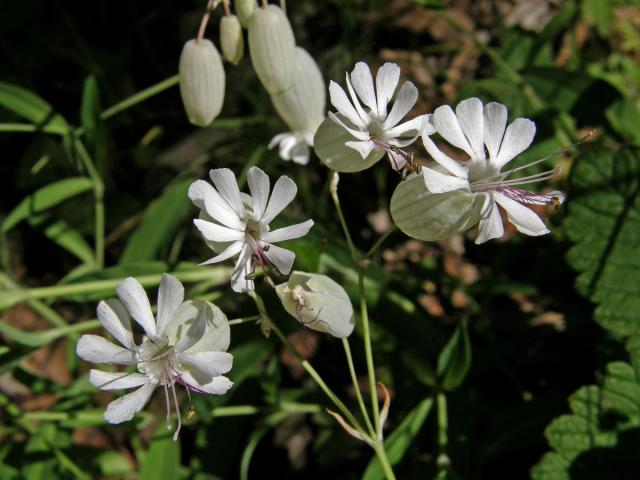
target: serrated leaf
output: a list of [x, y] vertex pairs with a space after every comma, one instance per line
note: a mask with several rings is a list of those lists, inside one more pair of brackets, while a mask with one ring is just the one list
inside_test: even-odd
[[0, 228], [3, 233], [6, 233], [22, 221], [36, 214], [41, 213], [65, 200], [90, 190], [94, 187], [91, 180], [85, 177], [73, 177], [55, 182], [41, 188], [21, 201], [5, 219]]
[[613, 478], [638, 478], [640, 466], [636, 459], [637, 442], [640, 425], [640, 381], [631, 365], [621, 362], [615, 362], [607, 365], [602, 388], [594, 385], [582, 387], [570, 396], [569, 401], [572, 413], [555, 418], [546, 429], [545, 434], [553, 451], [544, 455], [538, 464], [531, 469], [532, 480], [602, 479], [607, 472]]
[[461, 323], [443, 349], [438, 359], [437, 372], [440, 382], [441, 388], [448, 391], [455, 390], [464, 380], [471, 364], [471, 348], [466, 325], [467, 324]]
[[4, 82], [0, 82], [0, 106], [1, 106], [38, 126], [46, 126], [63, 134], [69, 131], [69, 126], [64, 118], [55, 112], [51, 105], [37, 95], [30, 91], [19, 86]]
[[616, 153], [598, 148], [579, 159], [572, 173], [568, 208], [569, 212], [564, 224], [568, 237], [576, 243], [569, 252], [567, 258], [572, 267], [580, 272], [576, 282], [578, 291], [598, 305], [595, 314], [596, 321], [603, 327], [618, 335], [631, 335], [640, 331], [640, 244], [640, 149], [623, 149]]
[[179, 226], [191, 212], [191, 203], [187, 195], [188, 189], [193, 180], [185, 180], [173, 186], [151, 203], [141, 223], [131, 236], [126, 246], [119, 263], [123, 265], [149, 260], [157, 259], [160, 251], [170, 240]]
[[[422, 401], [408, 413], [395, 430], [384, 440], [384, 447], [388, 457], [391, 466], [398, 464], [402, 459], [418, 433], [422, 427], [430, 411], [433, 404], [433, 400], [430, 396]], [[377, 457], [373, 457], [363, 475], [362, 480], [383, 480], [385, 477], [384, 472]]]

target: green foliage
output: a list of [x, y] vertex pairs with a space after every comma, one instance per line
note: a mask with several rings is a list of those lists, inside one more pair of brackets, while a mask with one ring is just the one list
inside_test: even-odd
[[598, 305], [595, 315], [597, 322], [603, 327], [618, 335], [628, 336], [640, 331], [640, 271], [637, 252], [640, 248], [640, 152], [636, 149], [624, 149], [616, 152], [600, 149], [595, 149], [579, 159], [572, 172], [569, 211], [564, 224], [567, 234], [575, 243], [568, 254], [569, 263], [580, 272], [576, 282], [577, 290]]
[[37, 95], [30, 91], [19, 86], [4, 82], [0, 82], [0, 106], [31, 122], [37, 127], [53, 133], [64, 135], [69, 132], [69, 126], [64, 118], [53, 110], [53, 107]]
[[437, 371], [441, 388], [447, 391], [455, 390], [464, 380], [471, 365], [472, 356], [471, 351], [471, 347], [466, 324], [462, 323], [458, 326], [438, 358]]
[[187, 195], [188, 188], [194, 179], [188, 179], [175, 184], [150, 204], [139, 226], [130, 236], [120, 260], [120, 265], [126, 265], [151, 260], [158, 259], [160, 251], [170, 240], [178, 228], [192, 211], [192, 205]]
[[634, 366], [623, 362], [616, 362], [608, 364], [601, 384], [582, 387], [568, 398], [572, 413], [558, 417], [546, 428], [545, 435], [553, 451], [546, 454], [531, 472], [533, 480], [541, 480], [600, 479], [609, 475], [622, 479], [638, 478], [640, 474], [640, 465], [637, 461], [637, 443], [640, 438], [640, 378], [637, 373], [638, 366], [634, 357]]

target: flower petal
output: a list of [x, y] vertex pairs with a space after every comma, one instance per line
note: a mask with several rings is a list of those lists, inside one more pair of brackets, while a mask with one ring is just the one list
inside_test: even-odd
[[364, 131], [356, 129], [350, 127], [345, 123], [336, 115], [332, 112], [329, 112], [329, 118], [337, 124], [343, 128], [349, 133], [356, 138], [360, 140], [368, 140], [371, 138], [371, 134], [366, 130]]
[[398, 84], [400, 76], [400, 68], [396, 63], [387, 62], [379, 68], [376, 77], [377, 115], [381, 118], [387, 117], [387, 106], [393, 95]]
[[272, 264], [273, 263], [280, 273], [287, 276], [291, 270], [296, 254], [289, 250], [270, 244], [269, 249], [264, 251], [264, 254]]
[[395, 100], [392, 108], [389, 114], [383, 124], [383, 128], [386, 130], [396, 126], [414, 106], [418, 98], [418, 90], [412, 82], [407, 81], [401, 87]]
[[[176, 320], [178, 323], [172, 325], [172, 330], [176, 330], [176, 326], [179, 333], [177, 342], [173, 346], [173, 350], [177, 352], [183, 352], [185, 351], [202, 339], [207, 327], [207, 309], [205, 303], [197, 303], [197, 314], [196, 318], [189, 322], [190, 319], [182, 317], [178, 317]], [[189, 325], [185, 332], [184, 330], [187, 325]]]
[[211, 184], [203, 180], [197, 180], [191, 184], [188, 191], [188, 195], [196, 207], [200, 208], [210, 217], [225, 226], [236, 229], [242, 229], [244, 226], [238, 215], [214, 188]]
[[294, 199], [297, 193], [297, 187], [294, 181], [285, 176], [281, 176], [276, 182], [272, 192], [266, 209], [263, 216], [259, 220], [264, 224], [268, 224]]
[[239, 253], [242, 249], [244, 242], [242, 241], [235, 241], [229, 245], [226, 249], [216, 256], [206, 261], [201, 263], [200, 265], [207, 265], [221, 262], [228, 259], [233, 257]]
[[465, 167], [455, 160], [449, 157], [438, 149], [438, 148], [428, 135], [423, 134], [422, 137], [423, 143], [427, 151], [436, 162], [453, 175], [466, 180], [468, 177], [468, 173]]
[[140, 388], [133, 392], [123, 396], [116, 400], [108, 404], [107, 408], [104, 414], [104, 418], [108, 423], [115, 424], [121, 423], [132, 419], [134, 415], [144, 408], [156, 387], [154, 383], [146, 383]]
[[[426, 115], [421, 115], [401, 124], [398, 125], [386, 132], [386, 136], [395, 138], [395, 140], [389, 140], [389, 143], [399, 147], [408, 145], [414, 142], [421, 134], [424, 130], [423, 126], [426, 121]], [[405, 140], [400, 140], [401, 137], [410, 137]]]
[[347, 141], [345, 144], [346, 147], [356, 150], [360, 155], [363, 160], [367, 158], [373, 151], [377, 147], [373, 141]]
[[225, 227], [200, 219], [194, 219], [194, 223], [206, 240], [217, 242], [226, 242], [242, 240], [245, 234], [241, 231]]
[[145, 375], [140, 373], [122, 372], [108, 372], [92, 369], [89, 375], [89, 380], [92, 385], [101, 390], [109, 390], [126, 389], [138, 387], [148, 382], [148, 377]]
[[492, 163], [499, 169], [523, 151], [528, 148], [532, 142], [536, 132], [536, 128], [535, 123], [530, 120], [522, 118], [518, 118], [511, 123], [507, 128], [498, 155]]
[[90, 334], [81, 335], [76, 347], [76, 352], [79, 357], [86, 361], [94, 363], [103, 363], [123, 365], [136, 364], [136, 357], [134, 352], [121, 347], [99, 336]]
[[467, 179], [460, 178], [450, 174], [444, 173], [429, 167], [422, 167], [422, 174], [424, 178], [427, 189], [432, 193], [443, 193], [458, 190], [463, 190], [470, 191], [470, 186]]
[[499, 209], [491, 194], [485, 194], [485, 205], [483, 205], [482, 216], [479, 225], [479, 232], [475, 242], [477, 244], [481, 244], [489, 240], [502, 237], [504, 233], [504, 229], [501, 215], [500, 214]]
[[344, 90], [334, 81], [330, 81], [329, 90], [331, 103], [336, 108], [339, 113], [348, 119], [355, 125], [364, 128], [362, 121], [356, 110], [349, 100]]
[[506, 106], [495, 102], [491, 102], [484, 107], [483, 118], [484, 116], [484, 142], [488, 151], [490, 159], [495, 159], [498, 155], [505, 131], [508, 114]]
[[364, 109], [360, 103], [360, 101], [352, 85], [349, 73], [345, 74], [347, 88], [353, 105], [360, 119], [360, 121], [354, 124], [361, 128], [366, 130], [367, 126], [370, 121], [370, 117], [368, 113]]
[[184, 372], [181, 376], [181, 380], [188, 385], [194, 388], [195, 391], [199, 391], [205, 393], [219, 395], [225, 394], [234, 384], [226, 376], [217, 376], [212, 379], [212, 381], [206, 384], [201, 384], [192, 376], [190, 372]]
[[207, 379], [205, 382], [201, 381], [198, 383], [208, 383], [213, 377], [217, 377], [230, 371], [233, 363], [233, 357], [230, 353], [215, 351], [205, 351], [194, 353], [184, 352], [179, 355], [179, 359], [191, 372], [198, 381], [203, 377]]
[[184, 300], [184, 287], [178, 279], [168, 274], [163, 273], [159, 288], [157, 306], [157, 334], [162, 335], [167, 325], [177, 310]]
[[220, 194], [238, 216], [242, 218], [245, 214], [245, 211], [236, 178], [233, 172], [229, 169], [225, 168], [215, 169], [210, 170], [210, 176], [216, 188]]
[[432, 115], [432, 121], [438, 133], [447, 141], [451, 144], [465, 151], [471, 158], [475, 155], [469, 143], [464, 134], [456, 116], [450, 106], [445, 105], [437, 108]]
[[363, 62], [357, 62], [350, 76], [353, 87], [359, 97], [371, 112], [377, 112], [377, 105], [374, 87], [373, 80], [370, 70], [367, 64]]
[[261, 219], [268, 202], [270, 187], [270, 181], [268, 176], [264, 171], [255, 166], [250, 168], [247, 174], [247, 180], [253, 202], [253, 217], [257, 219]]
[[274, 230], [266, 233], [262, 235], [261, 239], [266, 242], [273, 243], [296, 238], [299, 238], [307, 234], [310, 229], [314, 224], [314, 220], [307, 220], [307, 221], [286, 227]]
[[310, 156], [310, 151], [309, 144], [306, 139], [302, 139], [304, 140], [297, 141], [289, 151], [289, 156], [293, 162], [302, 165], [308, 164]]
[[242, 292], [254, 290], [254, 281], [246, 279], [246, 276], [252, 273], [252, 252], [249, 246], [245, 244], [236, 264], [231, 277], [231, 287], [236, 292]]
[[473, 153], [472, 158], [476, 160], [485, 160], [484, 145], [484, 128], [483, 105], [481, 100], [477, 98], [470, 98], [462, 101], [456, 106], [456, 115], [461, 128], [472, 149]]
[[125, 347], [131, 351], [135, 347], [129, 317], [127, 312], [120, 302], [115, 299], [111, 299], [106, 301], [102, 301], [98, 304], [97, 311], [97, 316], [105, 329], [110, 333]]
[[138, 280], [132, 277], [128, 277], [116, 286], [116, 292], [120, 299], [131, 316], [144, 330], [147, 335], [152, 336], [156, 336], [156, 324], [146, 292]]
[[544, 223], [536, 213], [531, 209], [500, 193], [494, 192], [493, 196], [496, 202], [502, 206], [505, 210], [509, 221], [522, 233], [532, 236], [537, 236], [549, 233], [548, 229]]

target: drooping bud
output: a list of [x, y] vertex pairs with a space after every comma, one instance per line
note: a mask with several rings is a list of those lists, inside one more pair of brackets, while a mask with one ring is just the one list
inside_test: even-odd
[[426, 187], [423, 175], [413, 173], [406, 180], [400, 182], [393, 193], [390, 206], [391, 217], [400, 230], [409, 236], [417, 239], [431, 241], [439, 240], [472, 227], [480, 221], [484, 197], [464, 190], [457, 190], [444, 193], [432, 193]]
[[255, 72], [265, 89], [271, 94], [278, 94], [290, 87], [294, 68], [295, 48], [295, 38], [290, 24], [284, 12], [274, 4], [256, 9], [250, 19], [248, 27], [248, 36], [250, 55]]
[[293, 132], [303, 132], [313, 135], [324, 118], [324, 114], [326, 102], [326, 86], [320, 69], [310, 54], [300, 47], [295, 47], [295, 62], [290, 87], [282, 93], [271, 95], [272, 102], [277, 112]]
[[233, 15], [226, 15], [222, 17], [220, 24], [220, 42], [223, 55], [226, 60], [235, 65], [237, 65], [241, 60], [244, 54], [244, 41], [241, 24], [237, 16]]
[[354, 327], [353, 308], [346, 292], [338, 283], [325, 275], [295, 271], [290, 276], [287, 283], [276, 286], [276, 291], [286, 311], [306, 327], [318, 331], [330, 334], [338, 338], [347, 338], [352, 332]]
[[224, 98], [225, 84], [225, 73], [219, 53], [211, 41], [204, 39], [200, 40], [192, 39], [184, 44], [179, 63], [180, 91], [184, 107], [190, 122], [195, 125], [203, 127], [208, 126], [221, 111]]
[[244, 28], [248, 28], [249, 21], [256, 8], [256, 0], [235, 0], [234, 5], [235, 11], [239, 19], [240, 23]]

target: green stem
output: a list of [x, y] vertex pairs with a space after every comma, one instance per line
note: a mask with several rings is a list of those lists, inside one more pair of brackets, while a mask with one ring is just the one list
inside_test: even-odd
[[52, 125], [37, 125], [25, 123], [0, 123], [0, 132], [30, 133], [37, 132], [41, 132], [59, 135], [67, 135], [69, 132], [68, 128], [64, 128], [60, 126]]
[[360, 312], [361, 316], [366, 360], [370, 391], [370, 396], [373, 413], [373, 420], [377, 439], [382, 430], [379, 424], [379, 409], [375, 370], [372, 351], [370, 331], [364, 285], [364, 273], [359, 254], [353, 242], [341, 208], [337, 188], [337, 183], [334, 183], [330, 189], [331, 193], [345, 237], [351, 251], [352, 257], [358, 272], [358, 281], [360, 304]]
[[[23, 301], [38, 299], [52, 299], [72, 295], [93, 292], [103, 290], [114, 290], [116, 286], [123, 279], [117, 278], [116, 279], [100, 280], [74, 284], [51, 286], [0, 292], [0, 309], [7, 308], [16, 303]], [[208, 280], [215, 281], [216, 286], [222, 285], [228, 281], [231, 273], [231, 268], [219, 266], [211, 268], [200, 268], [196, 270], [172, 272], [171, 274], [183, 282], [193, 283]], [[156, 286], [161, 282], [162, 274], [136, 276], [137, 280], [144, 286]]]
[[447, 403], [445, 394], [439, 391], [436, 395], [438, 431], [438, 448], [439, 452], [436, 462], [438, 470], [436, 475], [436, 479], [445, 479], [450, 466], [450, 460], [447, 453], [448, 441], [448, 422]]
[[180, 75], [176, 74], [133, 95], [115, 104], [102, 112], [100, 118], [105, 120], [125, 110], [178, 84]]
[[346, 355], [352, 382], [354, 387], [358, 403], [360, 407], [362, 414], [371, 437], [375, 439], [375, 430], [372, 425], [368, 412], [366, 408], [357, 377], [349, 343], [347, 338], [342, 338], [342, 342]]
[[84, 145], [81, 141], [76, 139], [74, 142], [74, 147], [76, 151], [80, 156], [84, 164], [88, 174], [94, 184], [95, 214], [95, 263], [98, 268], [102, 268], [104, 265], [105, 226], [104, 193], [104, 185], [101, 177]]
[[254, 316], [246, 317], [247, 318], [242, 318], [232, 319], [228, 321], [229, 325], [236, 325], [246, 323], [255, 322], [261, 318], [258, 314]]
[[297, 350], [289, 341], [283, 333], [270, 318], [267, 313], [261, 297], [254, 291], [250, 291], [249, 294], [253, 299], [263, 320], [269, 323], [270, 328], [272, 329], [291, 354], [295, 356], [302, 366], [323, 391], [327, 396], [349, 421], [353, 427], [365, 436], [366, 434], [355, 417], [342, 401], [338, 397], [325, 382], [320, 375], [315, 369]]
[[394, 223], [384, 234], [380, 236], [376, 242], [365, 255], [365, 258], [370, 258], [379, 248], [386, 239], [397, 230], [397, 227]]
[[396, 478], [389, 461], [383, 444], [378, 443], [374, 449], [375, 452], [379, 460], [385, 474], [387, 480], [395, 480]]

